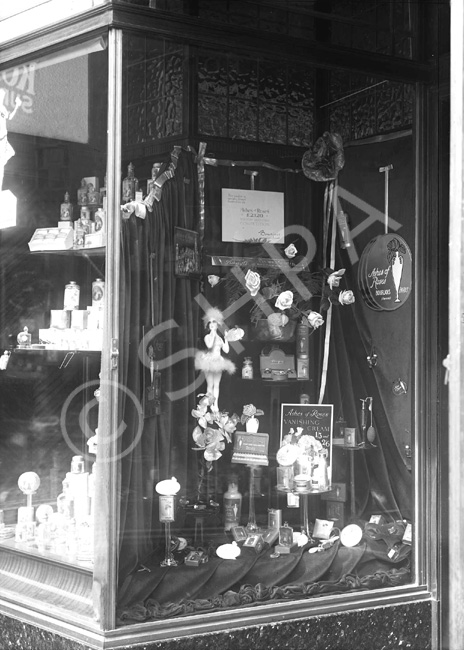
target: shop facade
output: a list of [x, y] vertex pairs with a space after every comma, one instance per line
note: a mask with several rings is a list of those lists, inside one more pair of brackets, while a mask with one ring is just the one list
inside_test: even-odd
[[448, 516], [448, 468], [459, 461], [448, 448], [448, 373], [457, 396], [456, 370], [448, 356], [448, 328], [449, 198], [449, 7], [445, 4], [333, 2], [50, 2], [2, 17], [0, 62], [2, 99], [1, 271], [0, 608], [4, 646], [21, 641], [22, 647], [107, 648], [270, 647], [368, 647], [454, 648], [453, 578], [446, 567], [455, 540], [447, 535], [458, 522]]

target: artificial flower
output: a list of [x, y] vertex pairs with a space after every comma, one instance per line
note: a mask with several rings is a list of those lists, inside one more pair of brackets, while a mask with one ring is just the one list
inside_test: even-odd
[[208, 275], [208, 281], [211, 287], [215, 287], [220, 281], [220, 277], [216, 275]]
[[215, 399], [211, 394], [205, 393], [207, 394], [201, 394], [199, 395], [200, 399], [198, 407], [208, 407], [212, 405], [214, 403]]
[[215, 401], [211, 395], [203, 393], [200, 397], [200, 401], [196, 408], [192, 410], [192, 414], [197, 420], [197, 424], [192, 433], [192, 437], [196, 445], [195, 451], [203, 451], [203, 455], [207, 463], [207, 472], [212, 469], [211, 462], [218, 459], [222, 456], [222, 452], [225, 448], [225, 441], [231, 443], [231, 436], [235, 431], [239, 418], [237, 414], [230, 416], [227, 412], [212, 411], [211, 408]]
[[260, 288], [261, 282], [261, 278], [259, 274], [249, 269], [245, 276], [245, 285], [248, 291], [250, 292], [251, 296], [256, 296]]
[[297, 445], [304, 451], [313, 451], [317, 452], [323, 449], [321, 442], [311, 435], [307, 434], [302, 435], [298, 438]]
[[293, 292], [288, 290], [281, 293], [277, 298], [275, 304], [276, 308], [282, 310], [288, 309], [292, 306], [293, 302]]
[[250, 418], [259, 416], [264, 415], [264, 411], [260, 410], [262, 409], [258, 409], [252, 404], [248, 404], [243, 406], [243, 412], [241, 418], [241, 424], [245, 424]]
[[270, 325], [274, 326], [281, 327], [285, 326], [289, 321], [289, 320], [288, 316], [282, 313], [273, 312], [273, 313], [268, 316], [267, 319], [270, 324]]
[[338, 300], [341, 305], [346, 305], [353, 304], [355, 301], [355, 297], [352, 290], [342, 290], [338, 296]]
[[309, 324], [313, 329], [316, 329], [324, 324], [324, 320], [321, 315], [317, 312], [311, 310], [306, 316], [306, 318]]
[[[260, 321], [267, 318], [274, 313], [284, 312], [290, 321], [302, 323], [310, 326], [312, 332], [324, 323], [321, 315], [317, 318], [312, 315], [313, 310], [322, 315], [333, 305], [339, 305], [340, 284], [345, 274], [345, 269], [321, 268], [317, 270], [310, 270], [305, 258], [299, 253], [295, 244], [289, 244], [285, 247], [275, 246], [273, 251], [260, 262], [259, 258], [238, 274], [235, 269], [230, 270], [223, 280], [227, 299], [227, 308], [234, 312], [234, 306], [241, 310], [244, 295], [254, 299], [249, 301], [250, 307], [250, 322], [255, 325]], [[268, 322], [270, 339], [282, 337], [281, 325], [273, 325], [272, 317]], [[346, 295], [342, 294], [343, 304], [350, 304]], [[260, 258], [263, 253], [258, 251], [252, 257]], [[307, 314], [312, 314], [308, 320]]]
[[330, 274], [327, 280], [327, 284], [328, 284], [331, 290], [335, 288], [339, 287], [342, 277], [345, 272], [345, 269], [341, 269], [339, 270], [334, 272]]
[[293, 243], [291, 243], [285, 248], [284, 252], [287, 257], [287, 258], [291, 259], [295, 257], [298, 251], [297, 250], [297, 249]]

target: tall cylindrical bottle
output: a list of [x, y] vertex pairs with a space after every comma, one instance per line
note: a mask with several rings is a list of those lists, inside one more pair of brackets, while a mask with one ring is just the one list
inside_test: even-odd
[[240, 526], [240, 521], [242, 502], [242, 494], [238, 491], [238, 487], [237, 483], [231, 481], [229, 484], [228, 489], [224, 494], [224, 527], [225, 531], [228, 531], [235, 526]]
[[80, 290], [80, 286], [74, 281], [70, 281], [65, 287], [64, 296], [64, 310], [68, 310], [71, 311], [75, 309], [79, 309]]

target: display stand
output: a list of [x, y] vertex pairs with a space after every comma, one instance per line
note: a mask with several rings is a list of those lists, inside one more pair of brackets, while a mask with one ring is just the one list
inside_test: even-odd
[[352, 521], [356, 518], [356, 504], [355, 500], [356, 492], [355, 454], [361, 452], [376, 448], [368, 443], [354, 447], [351, 447], [343, 445], [334, 445], [334, 449], [342, 449], [348, 453], [349, 459], [349, 471], [350, 493], [350, 517]]
[[177, 566], [177, 562], [174, 558], [171, 548], [171, 533], [170, 522], [166, 521], [164, 524], [165, 528], [165, 556], [164, 560], [159, 564], [163, 567], [173, 566]]
[[249, 509], [248, 522], [246, 527], [247, 533], [253, 533], [257, 531], [258, 527], [256, 522], [255, 503], [255, 465], [249, 465]]
[[277, 491], [285, 493], [291, 493], [299, 497], [300, 497], [300, 520], [301, 530], [308, 538], [310, 542], [316, 541], [313, 539], [309, 529], [309, 496], [317, 496], [325, 493], [331, 491], [332, 487], [321, 489], [296, 489], [294, 488], [288, 489], [278, 486]]

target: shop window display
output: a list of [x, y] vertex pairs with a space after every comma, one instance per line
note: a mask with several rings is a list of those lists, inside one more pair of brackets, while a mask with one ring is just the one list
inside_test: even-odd
[[[159, 256], [155, 273], [158, 283], [153, 347], [161, 351], [154, 364], [162, 368], [160, 417], [146, 423], [144, 437], [158, 452], [149, 449], [137, 461], [154, 484], [172, 475], [180, 485], [167, 541], [157, 500], [153, 499], [149, 525], [143, 510], [125, 509], [118, 619], [123, 624], [297, 598], [407, 584], [411, 579], [412, 523], [411, 476], [395, 440], [397, 423], [410, 427], [410, 356], [403, 358], [399, 376], [384, 387], [379, 364], [387, 349], [382, 341], [369, 333], [371, 313], [381, 332], [392, 325], [386, 302], [374, 310], [367, 300], [351, 255], [365, 246], [348, 237], [356, 222], [337, 221], [336, 214], [363, 209], [362, 200], [353, 208], [340, 178], [355, 160], [338, 139], [327, 135], [308, 151], [301, 168], [289, 171], [241, 161], [213, 160], [206, 153], [200, 167], [197, 151], [176, 150], [158, 172], [159, 194], [145, 220], [131, 216], [122, 226], [130, 272], [140, 274], [141, 286], [145, 283], [151, 244], [160, 250], [180, 217], [182, 226], [202, 234], [202, 272], [169, 284], [169, 293], [162, 295], [161, 278], [169, 258]], [[262, 192], [283, 191], [285, 198], [283, 243], [245, 240], [224, 241], [224, 189], [233, 187], [246, 205], [250, 184]], [[220, 392], [208, 392], [210, 367], [194, 360], [209, 354], [202, 321], [210, 322], [212, 313], [220, 335]], [[386, 242], [382, 269], [370, 276], [381, 278], [376, 289], [393, 294], [391, 263], [401, 255], [406, 270], [409, 252], [399, 248], [390, 255]], [[404, 271], [401, 310], [405, 348], [411, 335], [410, 276]], [[305, 209], [318, 182], [326, 189], [326, 212], [321, 204], [314, 226]], [[410, 172], [407, 150], [394, 144], [380, 155], [394, 158], [393, 168]], [[129, 459], [123, 479], [130, 502], [137, 490]], [[147, 526], [147, 542], [135, 549], [133, 532]], [[143, 256], [135, 266], [132, 254], [143, 241]], [[172, 554], [176, 565], [162, 566], [167, 548]], [[162, 323], [174, 318], [178, 326], [163, 330]], [[167, 416], [175, 436], [163, 428], [163, 418]], [[389, 185], [391, 215], [396, 209]], [[411, 224], [403, 226], [411, 244]], [[172, 353], [172, 364], [166, 364], [166, 349]], [[246, 426], [252, 418], [257, 422], [253, 431]], [[321, 150], [329, 156], [326, 160], [316, 159]], [[148, 322], [137, 323], [137, 329], [150, 327]], [[127, 373], [127, 386], [135, 379]], [[358, 173], [352, 166], [349, 179]]]
[[[261, 62], [261, 95], [254, 90], [259, 76], [254, 62], [228, 61], [229, 80], [239, 79], [239, 96], [226, 109], [233, 136], [262, 145], [259, 158], [241, 159], [222, 142], [221, 157], [214, 153], [218, 138], [229, 135], [220, 117], [221, 101], [211, 123], [202, 105], [221, 92], [221, 70], [207, 71], [207, 55], [199, 54], [198, 126], [205, 139], [171, 146], [171, 138], [181, 138], [185, 124], [183, 46], [132, 36], [125, 42], [140, 45], [124, 55], [120, 213], [109, 217], [107, 208], [105, 103], [98, 91], [97, 65], [86, 69], [91, 90], [86, 124], [71, 143], [63, 133], [35, 133], [25, 115], [5, 154], [5, 188], [19, 197], [20, 230], [1, 239], [10, 246], [1, 263], [22, 282], [20, 300], [8, 286], [3, 299], [2, 416], [5, 457], [18, 460], [2, 475], [0, 549], [12, 554], [19, 549], [81, 570], [75, 589], [90, 583], [94, 570], [94, 487], [99, 460], [98, 409], [105, 382], [100, 386], [107, 294], [105, 241], [111, 217], [120, 236], [119, 292], [111, 298], [117, 304], [120, 339], [109, 360], [117, 359], [119, 436], [117, 447], [118, 480], [117, 626], [239, 607], [412, 583], [413, 491], [405, 444], [411, 445], [414, 360], [412, 356], [413, 304], [411, 261], [414, 251], [413, 202], [412, 138], [366, 145], [359, 157], [335, 130], [320, 132], [312, 114], [301, 125], [296, 108], [313, 113], [314, 71], [299, 85], [287, 72], [276, 71], [271, 83]], [[38, 193], [43, 206], [26, 225], [24, 202]], [[275, 149], [267, 158], [268, 145], [296, 145], [290, 167]], [[32, 150], [38, 186], [24, 188], [25, 170]], [[82, 397], [89, 420], [83, 423], [81, 405], [68, 402], [78, 386], [86, 386]], [[241, 118], [254, 102], [257, 130]], [[162, 140], [165, 154], [143, 149], [151, 140]], [[61, 438], [63, 416], [69, 425], [67, 438]], [[160, 106], [154, 98], [158, 86], [163, 89]], [[90, 598], [81, 607], [91, 617]]]

